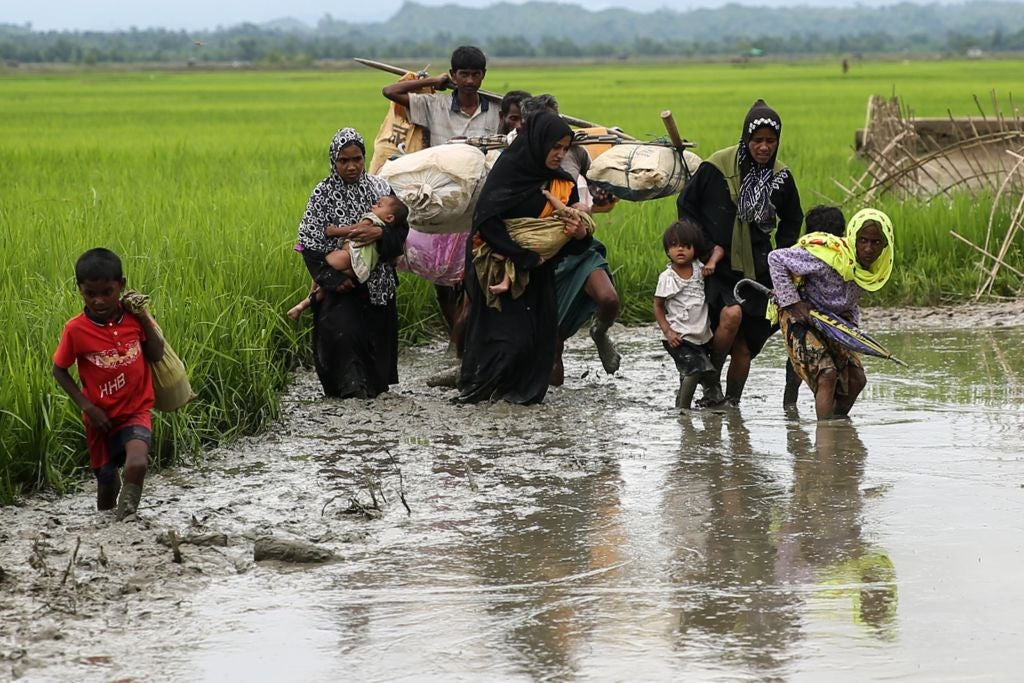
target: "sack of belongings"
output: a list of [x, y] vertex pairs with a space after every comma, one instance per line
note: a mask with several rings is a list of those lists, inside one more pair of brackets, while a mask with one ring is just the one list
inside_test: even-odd
[[[369, 173], [375, 175], [388, 159], [423, 149], [427, 143], [427, 130], [410, 122], [406, 108], [396, 103], [391, 103], [373, 143], [373, 156], [369, 166]], [[418, 77], [414, 73], [407, 73], [400, 81], [412, 80]], [[429, 93], [434, 91], [430, 87], [416, 92]]]
[[675, 148], [659, 145], [623, 143], [613, 146], [596, 157], [587, 175], [588, 181], [621, 199], [636, 201], [655, 199], [678, 193], [696, 170], [702, 160], [699, 156], [687, 150], [681, 155]]
[[410, 229], [406, 239], [403, 255], [398, 259], [397, 266], [400, 270], [411, 272], [436, 284], [450, 286], [462, 283], [466, 257], [466, 245], [469, 232], [430, 234]]
[[[155, 409], [164, 412], [172, 412], [184, 406], [197, 397], [191, 387], [184, 364], [168, 342], [161, 329], [154, 321], [154, 328], [157, 334], [164, 338], [164, 355], [158, 362], [148, 362], [150, 367], [155, 397]], [[149, 315], [148, 307], [149, 297], [133, 290], [129, 290], [122, 296], [122, 302], [126, 310], [136, 315]]]
[[427, 234], [465, 232], [470, 229], [476, 201], [486, 176], [485, 154], [479, 149], [470, 145], [453, 143], [428, 148], [390, 160], [380, 169], [378, 175], [387, 180], [395, 193], [409, 208], [409, 227]]

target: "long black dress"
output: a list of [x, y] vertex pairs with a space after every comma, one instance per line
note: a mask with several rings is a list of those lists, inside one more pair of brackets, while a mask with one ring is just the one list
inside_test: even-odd
[[[323, 261], [324, 254], [307, 249], [302, 254], [313, 278], [324, 288], [325, 295], [321, 301], [313, 301], [313, 341], [314, 365], [326, 396], [344, 398], [373, 398], [398, 382], [398, 316], [395, 296], [391, 296], [382, 304], [373, 304], [369, 287], [363, 283], [344, 293], [333, 291], [341, 281], [341, 275]], [[378, 264], [377, 268], [384, 268], [395, 285], [398, 281], [390, 264]]]
[[[539, 403], [545, 397], [556, 353], [558, 329], [558, 309], [555, 293], [554, 266], [563, 255], [586, 251], [592, 239], [572, 240], [552, 259], [538, 266], [539, 255], [516, 244], [509, 236], [504, 219], [540, 216], [547, 201], [540, 191], [556, 178], [571, 180], [563, 171], [548, 169], [544, 164], [547, 153], [558, 140], [572, 132], [556, 115], [541, 113], [532, 117], [511, 146], [501, 155], [490, 173], [477, 205], [467, 256], [464, 284], [470, 305], [466, 331], [466, 344], [459, 378], [460, 402], [500, 400], [521, 404]], [[530, 269], [529, 283], [519, 299], [503, 293], [500, 310], [488, 306], [473, 267], [472, 246], [475, 239], [485, 240], [495, 252], [505, 255], [520, 269]], [[579, 201], [574, 188], [569, 203]]]

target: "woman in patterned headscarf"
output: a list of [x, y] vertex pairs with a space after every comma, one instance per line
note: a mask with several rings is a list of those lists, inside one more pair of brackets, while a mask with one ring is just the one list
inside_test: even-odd
[[762, 294], [752, 295], [740, 305], [733, 296], [734, 285], [742, 278], [754, 279], [771, 288], [767, 259], [774, 233], [776, 247], [788, 247], [796, 243], [803, 218], [798, 190], [790, 170], [777, 159], [782, 123], [777, 113], [762, 100], [757, 100], [746, 115], [739, 143], [714, 153], [702, 163], [679, 197], [677, 203], [679, 217], [693, 219], [701, 225], [708, 243], [713, 245], [704, 270], [706, 293], [714, 336], [712, 360], [719, 372], [727, 355], [731, 356], [725, 395], [721, 393], [720, 385], [703, 397], [699, 405], [713, 405], [727, 401], [738, 404], [753, 359], [776, 328], [765, 317], [767, 300]]
[[[386, 180], [365, 173], [365, 145], [362, 137], [353, 128], [344, 128], [336, 132], [330, 146], [331, 173], [314, 188], [299, 226], [297, 246], [314, 280], [327, 294], [322, 300], [313, 304], [314, 317], [313, 338], [315, 367], [326, 395], [338, 397], [374, 397], [397, 382], [398, 322], [395, 294], [397, 279], [392, 261], [402, 250], [403, 235], [365, 224], [357, 225], [364, 214], [383, 196], [393, 194]], [[346, 238], [361, 244], [379, 241], [380, 261], [362, 285], [330, 267], [325, 260], [326, 254], [339, 246], [338, 228], [350, 228]]]

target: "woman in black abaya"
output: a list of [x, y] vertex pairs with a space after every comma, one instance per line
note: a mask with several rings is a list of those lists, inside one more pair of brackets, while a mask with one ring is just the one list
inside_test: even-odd
[[[326, 292], [322, 301], [313, 300], [314, 325], [313, 329], [314, 363], [325, 394], [334, 397], [372, 398], [397, 383], [398, 321], [396, 302], [397, 277], [391, 261], [401, 252], [405, 237], [404, 232], [383, 229], [369, 225], [357, 225], [364, 214], [383, 196], [393, 193], [385, 179], [365, 174], [365, 146], [362, 138], [353, 128], [343, 128], [335, 134], [330, 147], [331, 174], [314, 187], [298, 231], [298, 247], [313, 279]], [[325, 263], [325, 254], [339, 247], [339, 238], [326, 236], [327, 226], [354, 227], [348, 239], [360, 244], [377, 243], [381, 258], [366, 283], [357, 283]]]
[[[559, 167], [572, 140], [572, 130], [556, 115], [540, 111], [530, 117], [513, 143], [498, 159], [489, 174], [476, 207], [466, 263], [465, 286], [470, 306], [466, 334], [466, 345], [459, 377], [460, 402], [500, 400], [521, 404], [540, 403], [545, 396], [557, 349], [558, 315], [553, 272], [555, 263], [565, 254], [580, 253], [588, 248], [591, 238], [573, 239], [550, 261], [543, 262], [537, 253], [519, 246], [508, 234], [505, 219], [546, 217], [552, 208], [540, 190], [547, 189], [569, 206], [579, 201], [574, 180]], [[521, 296], [515, 298], [509, 293], [500, 295], [500, 309], [488, 307], [473, 265], [472, 246], [480, 241], [486, 242], [493, 251], [510, 259], [519, 270], [529, 270], [529, 282]]]

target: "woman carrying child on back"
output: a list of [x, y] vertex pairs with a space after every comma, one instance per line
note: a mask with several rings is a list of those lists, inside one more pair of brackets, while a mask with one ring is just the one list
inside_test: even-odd
[[681, 219], [668, 227], [663, 236], [663, 247], [670, 261], [665, 270], [660, 274], [654, 298], [654, 312], [657, 323], [664, 336], [663, 345], [675, 362], [680, 378], [680, 386], [676, 399], [676, 408], [689, 409], [698, 383], [704, 384], [706, 390], [718, 377], [710, 358], [710, 342], [713, 336], [709, 320], [709, 312], [704, 290], [704, 264], [697, 256], [703, 253], [703, 235], [701, 229], [690, 219]]
[[772, 251], [767, 257], [779, 311], [779, 321], [789, 357], [797, 373], [811, 389], [815, 397], [816, 416], [819, 420], [848, 415], [858, 396], [866, 384], [866, 377], [858, 354], [830, 339], [811, 326], [810, 309], [825, 309], [858, 326], [860, 317], [859, 299], [865, 291], [877, 291], [887, 282], [892, 272], [894, 257], [893, 227], [888, 215], [873, 209], [862, 209], [849, 221], [843, 238], [822, 232], [806, 234], [794, 247]]

